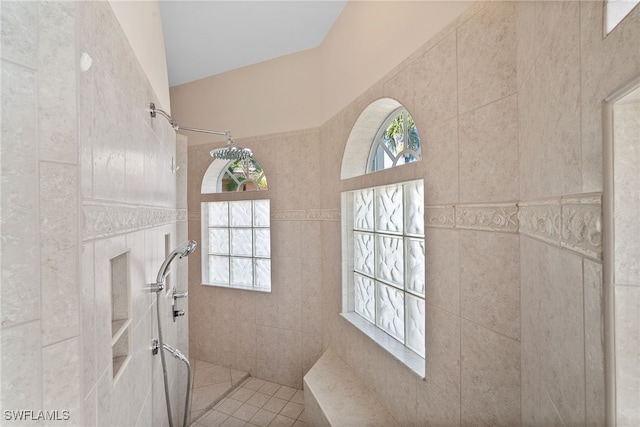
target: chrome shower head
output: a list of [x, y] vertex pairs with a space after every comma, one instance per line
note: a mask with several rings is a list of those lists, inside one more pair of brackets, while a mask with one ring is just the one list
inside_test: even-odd
[[197, 248], [197, 243], [194, 239], [183, 243], [171, 252], [166, 258], [160, 268], [157, 277], [156, 281], [156, 285], [162, 285], [153, 288], [156, 292], [164, 288], [164, 281], [168, 271], [168, 267], [175, 257], [183, 258], [188, 256]]
[[218, 148], [210, 151], [210, 155], [216, 159], [229, 160], [245, 160], [253, 156], [252, 151], [248, 148], [239, 148], [233, 145], [232, 146], [233, 142], [232, 138], [226, 147]]
[[178, 247], [175, 251], [180, 251], [180, 258], [183, 258], [188, 256], [195, 250], [197, 246], [197, 242], [194, 240], [192, 240], [185, 243]]

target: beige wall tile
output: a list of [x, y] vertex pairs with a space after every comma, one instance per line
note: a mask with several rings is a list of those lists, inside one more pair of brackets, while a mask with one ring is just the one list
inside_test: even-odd
[[499, 2], [488, 5], [458, 28], [457, 36], [458, 78], [458, 94], [459, 112], [463, 113], [479, 107], [514, 93], [516, 89], [516, 50], [514, 4], [510, 2]]
[[548, 267], [549, 275], [547, 280], [538, 279], [537, 287], [539, 310], [539, 322], [538, 331], [541, 381], [564, 423], [568, 424], [585, 423], [585, 357], [582, 259], [572, 254], [545, 245], [544, 258], [540, 262]]
[[603, 333], [604, 320], [603, 315], [604, 295], [602, 269], [602, 264], [589, 260], [583, 260], [583, 267], [584, 286], [585, 358], [586, 414], [586, 424], [592, 426], [605, 425], [605, 365], [603, 344], [605, 340]]
[[458, 111], [457, 99], [457, 69], [456, 46], [456, 32], [452, 32], [422, 55], [413, 63], [408, 71], [414, 76], [413, 87], [413, 96], [410, 113], [414, 116], [419, 131], [425, 132], [428, 128], [441, 123], [456, 116]]
[[411, 114], [414, 107], [414, 93], [413, 91], [415, 76], [411, 69], [411, 64], [406, 64], [393, 72], [394, 74], [384, 81], [384, 90], [388, 96], [396, 100], [406, 107]]
[[460, 254], [459, 231], [428, 228], [425, 233], [426, 256], [426, 299], [427, 303], [438, 307], [456, 315], [460, 315]]
[[96, 328], [95, 309], [94, 268], [94, 247], [92, 243], [82, 245], [81, 272], [80, 281], [81, 291], [82, 323], [83, 337], [81, 342], [82, 346], [83, 387], [82, 391], [83, 397], [87, 398], [90, 392], [95, 385], [97, 380]]
[[273, 221], [271, 225], [271, 254], [272, 258], [298, 258], [300, 253], [301, 241], [301, 222], [297, 221]]
[[454, 118], [437, 124], [426, 123], [424, 127], [420, 125], [419, 130], [423, 138], [422, 145], [422, 152], [423, 158], [419, 166], [424, 172], [425, 203], [429, 205], [447, 203], [454, 203], [459, 201], [459, 180], [458, 153], [459, 149], [458, 138], [458, 119]]
[[[1, 359], [2, 377], [2, 387], [0, 392], [3, 410], [18, 410], [30, 408], [42, 408], [42, 373], [40, 327], [40, 321], [33, 321], [10, 328], [3, 328], [1, 337], [2, 351]], [[36, 421], [29, 425], [37, 425]]]
[[39, 5], [40, 22], [38, 28], [38, 71], [39, 75], [38, 86], [38, 126], [40, 159], [45, 160], [77, 163], [77, 104], [75, 26], [77, 4], [70, 2], [46, 2]]
[[519, 196], [518, 177], [518, 158], [517, 99], [515, 95], [461, 115], [459, 119], [459, 157], [460, 195], [460, 202], [500, 201], [517, 200]]
[[578, 4], [573, 4], [564, 16], [563, 25], [558, 25], [545, 48], [545, 53], [538, 56], [531, 70], [518, 93], [518, 106], [520, 177], [520, 197], [524, 200], [558, 195], [580, 193], [582, 189], [580, 142], [580, 96], [579, 15]]
[[[32, 70], [3, 60], [1, 69], [2, 77], [1, 99], [2, 119], [1, 128], [3, 143], [1, 147], [2, 209], [2, 220], [1, 225], [2, 239], [0, 243], [2, 252], [2, 288], [1, 317], [2, 327], [39, 318], [40, 306], [39, 266], [40, 262], [38, 227], [39, 222], [38, 211], [37, 149], [36, 114], [37, 107], [36, 84], [36, 73]], [[4, 43], [16, 43], [15, 48], [20, 46], [21, 40], [11, 41], [5, 38], [4, 31], [19, 23], [20, 13], [26, 14], [24, 23], [29, 26], [27, 18], [33, 13], [31, 6], [12, 3], [2, 8], [3, 42], [3, 56], [9, 53], [10, 47]], [[10, 16], [10, 11], [18, 15]], [[10, 23], [14, 18], [18, 21]]]
[[461, 313], [463, 317], [516, 340], [520, 339], [520, 326], [519, 241], [519, 236], [510, 234], [464, 231], [460, 235], [460, 267]]
[[385, 374], [386, 378], [386, 386], [382, 392], [383, 400], [387, 409], [398, 423], [403, 426], [412, 426], [416, 425], [417, 411], [417, 383], [420, 379], [413, 373], [408, 370], [400, 363], [395, 359], [389, 358], [386, 364]]
[[322, 334], [316, 335], [303, 332], [302, 337], [302, 369], [303, 377], [308, 372], [321, 356], [324, 350], [323, 342], [323, 338]]
[[43, 386], [43, 403], [42, 408], [49, 408], [69, 411], [71, 425], [82, 425], [81, 418], [80, 403], [83, 399], [81, 388], [81, 362], [79, 341], [78, 336], [43, 348], [42, 352]]
[[40, 227], [42, 298], [43, 344], [45, 345], [78, 335], [79, 331], [78, 267], [80, 252], [78, 246], [77, 182], [78, 182], [76, 165], [69, 165], [40, 162]]
[[521, 420], [520, 379], [520, 343], [463, 319], [462, 324], [461, 355], [461, 406], [465, 409], [462, 414], [462, 425], [518, 425]]
[[640, 305], [640, 286], [615, 286], [615, 307], [616, 343], [616, 413], [618, 426], [632, 426], [640, 421], [640, 409], [637, 403], [640, 398], [640, 368], [637, 362], [640, 351], [640, 339], [638, 332], [640, 325], [640, 317], [637, 310]]
[[435, 384], [451, 396], [460, 396], [460, 342], [461, 318], [427, 304], [426, 313], [426, 381]]
[[538, 52], [536, 36], [536, 2], [522, 2], [515, 5], [515, 23], [516, 45], [516, 60], [517, 82], [517, 88], [519, 89], [528, 76], [535, 61]]
[[460, 401], [458, 396], [452, 396], [446, 393], [429, 380], [417, 381], [417, 425], [430, 427], [445, 426], [455, 427], [460, 425]]
[[541, 425], [541, 414], [540, 409], [544, 397], [540, 375], [540, 362], [539, 358], [540, 338], [539, 323], [540, 315], [538, 291], [539, 282], [549, 281], [550, 273], [549, 268], [545, 262], [546, 256], [545, 245], [523, 235], [520, 239], [520, 253], [521, 267], [520, 271], [521, 317], [521, 358], [522, 382], [521, 386], [522, 400], [522, 421], [524, 425]]
[[3, 36], [1, 42], [2, 54], [2, 58], [10, 60], [36, 69], [38, 62], [38, 4], [29, 2], [9, 2], [3, 5], [0, 17], [3, 30]]

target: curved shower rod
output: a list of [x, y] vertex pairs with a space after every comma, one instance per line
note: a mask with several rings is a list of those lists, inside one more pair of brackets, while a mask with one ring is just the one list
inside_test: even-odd
[[225, 131], [215, 131], [203, 129], [180, 126], [178, 124], [169, 114], [162, 110], [155, 107], [155, 105], [153, 102], [149, 104], [149, 111], [152, 118], [155, 118], [157, 114], [159, 114], [166, 118], [174, 130], [179, 130], [190, 131], [194, 132], [211, 134], [225, 136], [229, 144], [235, 143], [233, 139], [229, 130]]

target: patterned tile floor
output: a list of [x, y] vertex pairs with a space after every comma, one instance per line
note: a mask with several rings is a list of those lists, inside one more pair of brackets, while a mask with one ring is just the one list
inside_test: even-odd
[[268, 427], [306, 427], [304, 405], [304, 391], [251, 377], [241, 371], [232, 370], [196, 360], [196, 368], [194, 374], [194, 382], [191, 417], [192, 422], [191, 427], [251, 427], [255, 426]]

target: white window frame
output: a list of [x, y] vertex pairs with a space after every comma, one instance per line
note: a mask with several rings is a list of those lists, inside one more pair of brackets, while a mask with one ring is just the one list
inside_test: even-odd
[[[355, 289], [354, 235], [357, 231], [354, 221], [354, 196], [358, 191], [378, 188], [382, 187], [372, 187], [342, 192], [342, 225], [343, 259], [342, 266], [343, 298], [342, 317], [359, 329], [418, 375], [424, 378], [425, 372], [425, 350], [421, 355], [414, 351], [367, 319], [356, 312]], [[420, 179], [399, 183], [395, 183], [390, 185], [404, 185], [419, 182], [424, 186], [424, 181]], [[403, 232], [400, 236], [407, 236], [407, 238], [415, 239], [421, 237], [414, 234], [407, 234]], [[424, 218], [422, 201], [420, 210], [417, 214], [420, 218]], [[424, 227], [421, 236], [424, 245]], [[405, 329], [406, 327], [406, 311], [405, 313]], [[424, 302], [424, 292], [421, 298]]]
[[[253, 199], [255, 200], [215, 201], [201, 203], [202, 247], [201, 257], [202, 271], [201, 285], [249, 290], [270, 293], [272, 281], [271, 256], [270, 199]], [[233, 226], [233, 207], [251, 203], [251, 224]], [[240, 254], [234, 252], [234, 234], [241, 231], [250, 234], [251, 246], [250, 254], [246, 253]], [[211, 225], [209, 217], [209, 204], [227, 205], [227, 217], [226, 221]], [[250, 282], [239, 283], [235, 278], [234, 273], [240, 271], [238, 268], [234, 269], [234, 265], [249, 262], [252, 270]], [[214, 245], [210, 244], [210, 230], [217, 230], [223, 234], [226, 230], [226, 242], [214, 249]], [[222, 276], [227, 275], [227, 280], [211, 280], [211, 270], [216, 261], [223, 265], [225, 257], [228, 263], [226, 267], [221, 267]], [[256, 201], [264, 209], [265, 205], [267, 211], [260, 222], [256, 222]], [[266, 246], [257, 244], [258, 239], [268, 239]], [[257, 275], [258, 267], [267, 274]], [[224, 246], [228, 247], [226, 252]]]
[[[421, 160], [421, 142], [418, 136], [418, 151], [407, 148], [409, 137], [409, 126], [408, 126], [410, 114], [405, 108], [401, 106], [390, 113], [377, 131], [370, 149], [367, 164], [367, 173], [370, 173], [399, 166]], [[384, 135], [391, 124], [399, 116], [403, 117], [403, 139], [404, 147], [396, 156], [392, 153], [383, 141]], [[408, 154], [415, 158], [407, 163], [399, 163], [400, 160], [405, 158]], [[384, 153], [386, 153], [392, 164], [385, 165], [385, 158]], [[380, 152], [379, 148], [383, 149]]]

